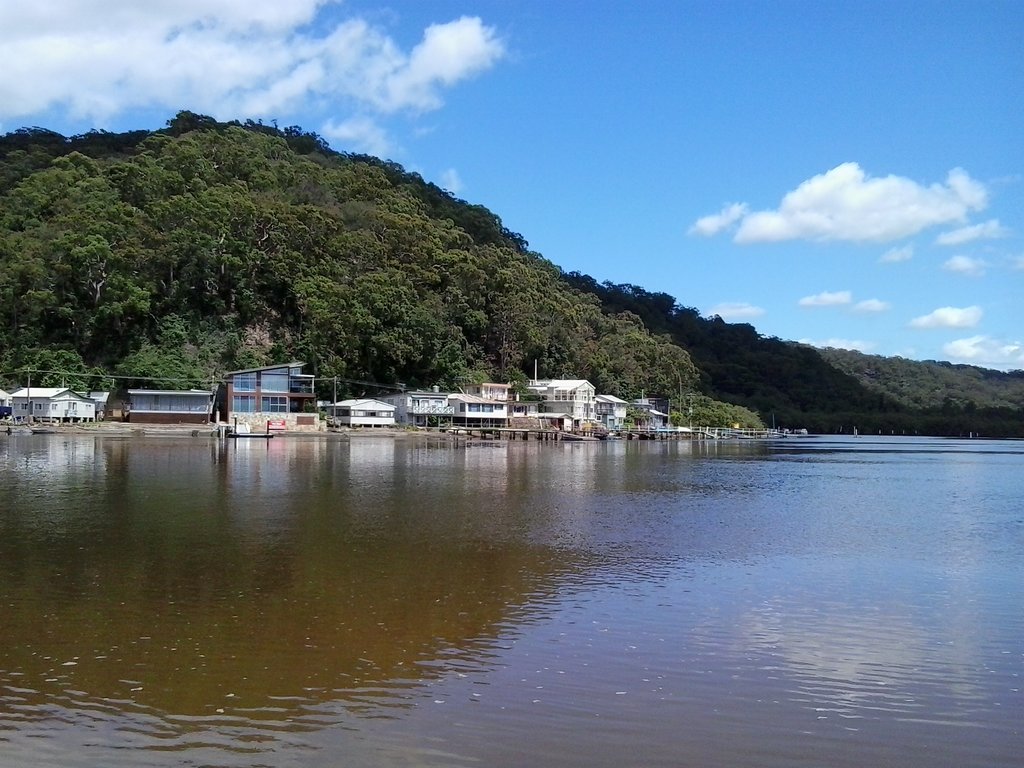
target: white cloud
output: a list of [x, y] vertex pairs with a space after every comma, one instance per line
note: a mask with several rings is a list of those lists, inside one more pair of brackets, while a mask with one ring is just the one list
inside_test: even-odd
[[1024, 270], [1024, 255], [1020, 255], [1011, 258], [1011, 268], [1017, 270]]
[[688, 229], [688, 234], [708, 237], [715, 235], [731, 226], [740, 220], [746, 215], [748, 208], [745, 204], [733, 203], [725, 205], [720, 213], [706, 216], [699, 219]]
[[100, 125], [126, 110], [141, 108], [186, 108], [224, 118], [279, 116], [302, 102], [315, 101], [332, 114], [331, 121], [347, 120], [353, 113], [421, 112], [442, 106], [441, 91], [492, 67], [506, 52], [494, 29], [469, 16], [425, 28], [422, 40], [407, 53], [384, 32], [357, 18], [333, 22], [324, 11], [337, 0], [162, 0], [46, 0], [19, 5], [17, 12], [7, 13], [0, 28], [0, 44], [6, 63], [0, 71], [0, 121], [30, 115], [58, 107]]
[[937, 309], [930, 313], [913, 319], [910, 323], [910, 327], [923, 329], [942, 328], [967, 328], [976, 326], [981, 320], [983, 313], [982, 309], [976, 305], [964, 308], [945, 307]]
[[837, 292], [824, 292], [814, 295], [801, 298], [798, 302], [799, 306], [806, 307], [813, 307], [834, 306], [849, 305], [852, 301], [852, 295], [850, 291], [839, 291]]
[[359, 116], [337, 123], [329, 121], [321, 128], [321, 132], [324, 137], [338, 143], [343, 150], [360, 152], [386, 158], [392, 150], [391, 144], [387, 137], [386, 131], [373, 119], [365, 116]]
[[729, 322], [750, 319], [762, 316], [766, 312], [763, 308], [744, 302], [726, 302], [716, 305], [707, 311], [707, 316], [714, 316], [716, 315]]
[[987, 263], [981, 259], [963, 255], [957, 255], [950, 258], [943, 264], [942, 268], [947, 271], [974, 277], [981, 276], [985, 274]]
[[950, 170], [945, 182], [923, 186], [912, 180], [900, 176], [870, 177], [856, 163], [848, 162], [803, 182], [794, 190], [785, 195], [778, 209], [746, 213], [746, 204], [735, 204], [719, 214], [698, 220], [690, 230], [702, 234], [715, 234], [726, 227], [719, 225], [728, 220], [726, 213], [744, 210], [734, 240], [738, 243], [775, 242], [801, 239], [815, 241], [887, 242], [910, 236], [932, 226], [964, 221], [970, 212], [984, 209], [988, 201], [987, 189], [961, 169]]
[[880, 263], [895, 263], [907, 261], [913, 258], [914, 253], [914, 249], [913, 245], [904, 245], [906, 246], [892, 248], [885, 252], [879, 259]]
[[993, 239], [1005, 237], [1010, 231], [1001, 225], [998, 220], [992, 219], [985, 222], [964, 227], [940, 234], [936, 239], [936, 244], [946, 246], [961, 245], [981, 239]]
[[853, 307], [854, 311], [861, 313], [878, 313], [886, 311], [890, 308], [890, 304], [886, 302], [876, 299], [867, 299], [859, 302]]
[[995, 368], [1007, 369], [1024, 367], [1024, 343], [1001, 341], [982, 335], [952, 341], [943, 346], [943, 352], [953, 361]]
[[442, 172], [440, 178], [442, 188], [456, 196], [463, 188], [463, 183], [457, 171], [453, 168], [449, 168]]
[[824, 339], [826, 340], [817, 341], [806, 339], [802, 339], [798, 342], [804, 344], [820, 348], [831, 348], [844, 349], [868, 353], [875, 349], [877, 345], [875, 342], [837, 338]]

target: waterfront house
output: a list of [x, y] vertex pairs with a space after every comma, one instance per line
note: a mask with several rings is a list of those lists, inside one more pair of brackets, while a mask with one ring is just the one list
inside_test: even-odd
[[281, 428], [298, 431], [317, 431], [321, 428], [319, 417], [315, 411], [314, 376], [302, 373], [304, 363], [293, 362], [283, 364], [233, 371], [226, 374], [223, 387], [218, 394], [216, 407], [223, 422], [247, 425], [257, 431], [266, 428], [267, 422], [272, 421]]
[[659, 410], [659, 406], [663, 407], [657, 398], [641, 398], [633, 401], [632, 405], [636, 408], [643, 412], [646, 417], [645, 423], [636, 425], [642, 428], [657, 429], [669, 426], [669, 416], [667, 412]]
[[350, 399], [327, 405], [327, 413], [335, 425], [349, 427], [369, 427], [374, 428], [395, 426], [395, 415], [396, 407], [389, 403], [374, 399]]
[[617, 431], [622, 429], [627, 414], [628, 402], [612, 395], [595, 395], [595, 412], [598, 420], [608, 431]]
[[572, 419], [573, 428], [579, 428], [585, 423], [596, 421], [595, 400], [596, 395], [594, 386], [586, 380], [535, 380], [529, 382], [528, 389], [541, 397], [541, 413], [559, 414]]
[[212, 407], [213, 392], [205, 390], [172, 390], [128, 389], [129, 401], [126, 408], [125, 421], [133, 423], [168, 424], [209, 424]]
[[15, 418], [26, 420], [30, 417], [35, 420], [69, 423], [78, 422], [90, 422], [95, 420], [95, 402], [89, 398], [74, 392], [66, 387], [33, 387], [19, 389], [11, 395], [13, 414]]
[[482, 428], [505, 427], [508, 423], [508, 414], [507, 403], [464, 393], [455, 393], [448, 396], [448, 401], [453, 407], [452, 423], [456, 426], [462, 426], [472, 428]]
[[505, 402], [509, 401], [509, 396], [511, 385], [498, 383], [467, 384], [463, 389], [464, 393], [477, 396], [487, 400]]
[[0, 418], [6, 418], [12, 416], [12, 404], [11, 395], [0, 388]]
[[380, 400], [396, 407], [395, 420], [397, 424], [424, 428], [450, 426], [455, 409], [448, 401], [449, 395], [435, 387], [430, 391], [405, 391], [381, 397]]

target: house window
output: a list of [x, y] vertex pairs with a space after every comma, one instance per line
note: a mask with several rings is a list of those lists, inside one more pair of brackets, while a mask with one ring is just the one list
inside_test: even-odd
[[255, 412], [255, 397], [250, 395], [234, 395], [232, 399], [232, 411], [240, 413], [250, 413]]
[[263, 372], [260, 381], [260, 389], [264, 392], [281, 392], [285, 393], [289, 392], [289, 378], [288, 369], [282, 368]]
[[262, 412], [284, 413], [288, 412], [288, 397], [267, 396], [261, 397], [261, 408]]
[[255, 372], [236, 374], [232, 378], [233, 389], [237, 392], [255, 392], [257, 388], [257, 376]]

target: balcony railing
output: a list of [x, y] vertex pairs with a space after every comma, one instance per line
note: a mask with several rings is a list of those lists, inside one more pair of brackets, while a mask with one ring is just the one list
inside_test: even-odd
[[426, 404], [414, 405], [409, 408], [408, 412], [415, 415], [454, 415], [454, 406], [430, 403]]

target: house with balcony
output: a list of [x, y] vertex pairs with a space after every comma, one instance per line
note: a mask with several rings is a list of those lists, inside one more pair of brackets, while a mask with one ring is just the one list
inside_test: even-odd
[[508, 412], [507, 403], [464, 393], [455, 393], [448, 396], [448, 403], [453, 406], [452, 425], [470, 428], [487, 428], [504, 427], [508, 425]]
[[454, 406], [448, 402], [449, 394], [436, 388], [430, 391], [405, 391], [380, 397], [380, 400], [395, 406], [395, 420], [396, 424], [423, 428], [451, 426], [454, 413]]
[[589, 381], [581, 380], [555, 379], [557, 380], [534, 380], [529, 382], [528, 389], [541, 398], [540, 409], [541, 414], [556, 414], [570, 418], [574, 429], [579, 429], [586, 423], [597, 422], [595, 388]]
[[246, 424], [256, 432], [265, 429], [268, 421], [273, 421], [282, 429], [293, 431], [318, 431], [322, 427], [315, 407], [314, 376], [302, 372], [304, 362], [281, 364], [226, 373], [223, 385], [217, 399], [217, 409], [221, 421], [231, 424]]
[[26, 387], [15, 391], [11, 396], [13, 417], [24, 421], [37, 420], [52, 422], [71, 423], [95, 421], [95, 403], [92, 399], [74, 392], [68, 388]]
[[488, 400], [505, 402], [509, 402], [511, 385], [500, 383], [467, 384], [463, 389], [465, 393], [477, 396]]
[[595, 395], [595, 412], [598, 420], [608, 431], [618, 431], [622, 429], [626, 418], [629, 402], [611, 395]]
[[168, 424], [206, 424], [210, 422], [214, 392], [206, 390], [174, 390], [128, 389], [129, 399], [125, 409], [124, 420], [131, 423]]
[[389, 403], [374, 399], [350, 399], [330, 404], [326, 410], [329, 417], [334, 425], [343, 427], [376, 428], [391, 427], [395, 425], [395, 415], [396, 407]]

